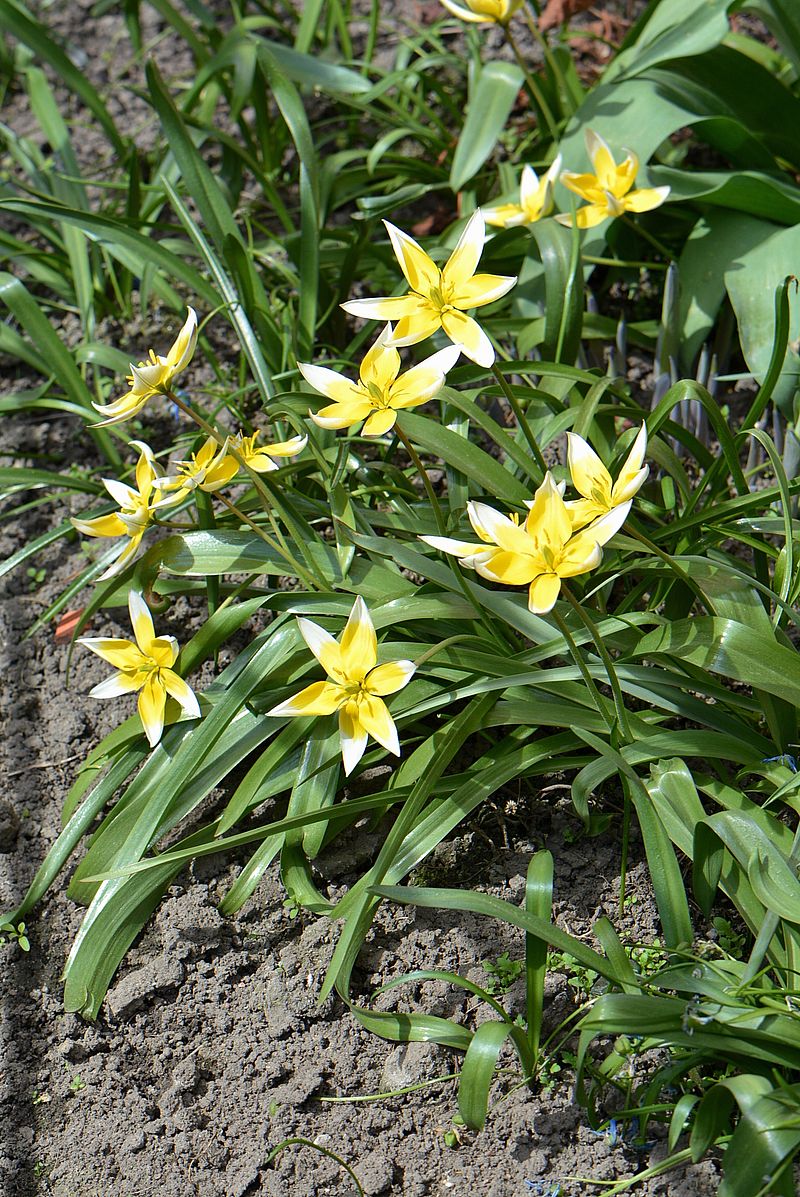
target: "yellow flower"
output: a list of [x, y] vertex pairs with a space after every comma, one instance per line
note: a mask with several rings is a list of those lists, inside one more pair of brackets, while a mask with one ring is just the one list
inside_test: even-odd
[[444, 384], [446, 374], [455, 364], [460, 354], [459, 346], [450, 346], [434, 354], [399, 376], [401, 362], [399, 353], [391, 344], [392, 325], [387, 324], [386, 329], [362, 360], [357, 383], [332, 370], [311, 364], [298, 363], [298, 367], [311, 387], [335, 402], [316, 413], [310, 413], [312, 420], [321, 427], [328, 429], [341, 429], [365, 420], [363, 431], [364, 436], [381, 436], [395, 425], [398, 410], [419, 406], [432, 398]]
[[566, 507], [574, 530], [582, 528], [596, 519], [614, 512], [620, 528], [626, 519], [634, 497], [649, 473], [649, 467], [642, 465], [647, 445], [647, 425], [643, 424], [621, 469], [616, 482], [612, 482], [610, 474], [600, 459], [585, 440], [577, 434], [568, 433], [568, 463], [573, 485], [583, 498], [566, 502]]
[[485, 236], [484, 220], [480, 210], [475, 210], [450, 257], [441, 271], [416, 241], [389, 222], [384, 222], [401, 269], [411, 289], [405, 296], [349, 301], [341, 306], [353, 315], [397, 322], [390, 343], [396, 346], [410, 345], [424, 340], [441, 327], [452, 342], [459, 345], [467, 356], [481, 366], [491, 367], [495, 359], [494, 349], [488, 337], [475, 320], [464, 313], [468, 310], [491, 303], [507, 293], [516, 282], [516, 277], [475, 273], [483, 248]]
[[197, 338], [197, 318], [194, 310], [189, 306], [187, 319], [166, 357], [156, 355], [153, 350], [149, 350], [149, 360], [130, 365], [131, 374], [128, 378], [130, 389], [129, 393], [108, 405], [93, 404], [96, 410], [105, 418], [94, 426], [99, 427], [119, 423], [136, 415], [153, 395], [169, 393], [173, 380], [188, 364], [194, 352]]
[[131, 591], [129, 595], [129, 612], [136, 642], [119, 638], [81, 638], [76, 642], [85, 646], [117, 669], [117, 673], [90, 690], [90, 697], [109, 698], [140, 691], [137, 706], [144, 730], [151, 748], [159, 742], [163, 730], [167, 695], [171, 696], [179, 703], [186, 718], [200, 718], [201, 714], [197, 699], [191, 688], [172, 668], [178, 655], [178, 644], [173, 636], [156, 637], [150, 612], [141, 594]]
[[561, 169], [561, 158], [559, 154], [540, 180], [533, 168], [527, 165], [523, 168], [520, 186], [520, 203], [508, 203], [493, 207], [483, 209], [484, 218], [488, 224], [505, 228], [534, 223], [547, 216], [553, 209], [553, 188]]
[[482, 545], [435, 536], [422, 536], [422, 540], [440, 550], [459, 557], [462, 563], [486, 579], [506, 585], [529, 585], [529, 609], [535, 614], [547, 614], [558, 599], [562, 579], [583, 574], [598, 566], [602, 557], [602, 547], [621, 526], [615, 510], [575, 535], [560, 489], [549, 472], [535, 494], [524, 524], [520, 525], [515, 518], [503, 515], [484, 503], [470, 502], [467, 507], [470, 523], [482, 541]]
[[152, 451], [144, 442], [132, 441], [131, 445], [139, 449], [140, 454], [135, 473], [136, 488], [117, 480], [103, 479], [103, 485], [120, 508], [117, 512], [89, 519], [71, 518], [72, 525], [81, 533], [95, 537], [129, 537], [128, 542], [121, 541], [116, 559], [98, 580], [104, 580], [119, 574], [136, 555], [146, 530], [160, 508], [175, 503], [181, 496], [163, 494], [171, 480], [159, 474]]
[[287, 441], [260, 446], [256, 445], [257, 438], [263, 434], [257, 430], [252, 436], [246, 437], [240, 433], [230, 439], [230, 445], [236, 449], [248, 467], [258, 473], [270, 472], [280, 468], [273, 459], [295, 456], [303, 450], [307, 442], [307, 436], [296, 436]]
[[[670, 187], [663, 187], [631, 191], [639, 166], [638, 157], [629, 150], [626, 159], [618, 166], [604, 138], [587, 127], [585, 134], [587, 150], [594, 168], [594, 174], [564, 171], [561, 176], [562, 184], [586, 201], [588, 205], [575, 212], [575, 222], [579, 228], [592, 228], [608, 218], [615, 218], [626, 212], [645, 212], [660, 206], [668, 196]], [[555, 219], [568, 226], [572, 224], [572, 216], [560, 215]]]
[[163, 489], [176, 492], [173, 501], [177, 502], [190, 491], [198, 489], [208, 493], [213, 493], [228, 485], [238, 472], [239, 467], [234, 458], [227, 454], [228, 442], [220, 446], [215, 437], [209, 437], [197, 452], [188, 459], [174, 462], [177, 473], [164, 479], [162, 485]]
[[400, 752], [396, 727], [382, 698], [403, 689], [411, 679], [416, 669], [412, 661], [404, 660], [377, 665], [377, 640], [373, 624], [364, 601], [357, 597], [339, 642], [315, 622], [298, 617], [299, 629], [308, 646], [324, 668], [329, 680], [314, 683], [266, 713], [271, 716], [317, 716], [339, 712], [339, 731], [345, 774], [351, 773], [364, 754], [368, 735], [398, 757]]
[[462, 3], [457, 3], [452, 0], [441, 0], [442, 5], [455, 16], [467, 22], [476, 23], [493, 23], [505, 26], [515, 13], [521, 6], [524, 0], [466, 0]]

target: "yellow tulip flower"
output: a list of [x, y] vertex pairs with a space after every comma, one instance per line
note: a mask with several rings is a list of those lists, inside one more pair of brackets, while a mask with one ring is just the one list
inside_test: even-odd
[[520, 196], [519, 203], [511, 202], [494, 207], [483, 208], [484, 220], [490, 225], [505, 228], [534, 223], [549, 215], [553, 208], [553, 188], [561, 169], [561, 157], [558, 155], [541, 180], [531, 166], [527, 165], [523, 168], [520, 186]]
[[118, 423], [134, 417], [144, 406], [151, 397], [157, 394], [166, 394], [171, 390], [173, 379], [187, 366], [193, 355], [197, 338], [197, 317], [193, 308], [189, 307], [187, 319], [166, 357], [156, 355], [153, 350], [149, 350], [149, 359], [130, 366], [131, 373], [127, 380], [131, 389], [129, 393], [108, 405], [92, 404], [104, 418], [94, 426], [99, 427]]
[[213, 437], [209, 437], [197, 452], [188, 459], [174, 462], [177, 473], [164, 480], [164, 488], [176, 492], [174, 501], [178, 501], [192, 490], [201, 490], [207, 493], [213, 493], [228, 485], [238, 472], [239, 466], [235, 459], [228, 455], [228, 441], [222, 445]]
[[306, 447], [308, 436], [295, 436], [287, 441], [257, 446], [256, 441], [263, 434], [257, 430], [252, 436], [246, 437], [240, 433], [230, 439], [230, 445], [236, 449], [248, 467], [258, 473], [276, 471], [279, 467], [274, 458], [283, 458], [297, 455]]
[[340, 741], [345, 773], [349, 775], [363, 756], [369, 735], [394, 755], [400, 755], [397, 729], [382, 698], [405, 688], [415, 672], [415, 665], [409, 659], [377, 665], [377, 638], [366, 604], [357, 597], [339, 642], [315, 622], [299, 617], [297, 622], [302, 636], [328, 675], [328, 680], [314, 683], [266, 713], [271, 716], [319, 716], [338, 712]]
[[577, 434], [568, 433], [568, 464], [573, 485], [583, 498], [566, 502], [566, 507], [574, 530], [584, 527], [594, 520], [615, 512], [619, 528], [624, 523], [635, 495], [649, 474], [649, 467], [642, 465], [647, 445], [647, 431], [644, 423], [636, 438], [615, 482], [598, 456], [585, 440]]
[[583, 574], [597, 567], [602, 559], [602, 547], [621, 526], [615, 510], [574, 535], [571, 522], [559, 487], [549, 472], [536, 492], [524, 524], [519, 524], [515, 518], [501, 514], [485, 504], [470, 501], [467, 508], [471, 525], [482, 541], [482, 545], [436, 536], [422, 536], [422, 540], [440, 550], [459, 557], [462, 563], [486, 579], [510, 586], [529, 585], [529, 609], [535, 614], [545, 614], [552, 609], [558, 597], [562, 579]]
[[156, 637], [150, 611], [141, 594], [130, 591], [128, 606], [136, 643], [120, 638], [78, 638], [77, 643], [83, 645], [113, 666], [118, 672], [91, 689], [90, 697], [109, 698], [139, 691], [137, 706], [145, 734], [152, 748], [158, 743], [163, 732], [167, 694], [179, 703], [186, 718], [200, 718], [201, 714], [197, 698], [188, 684], [172, 669], [179, 651], [177, 642], [173, 636]]
[[349, 314], [396, 322], [390, 343], [395, 346], [406, 346], [422, 341], [441, 328], [453, 343], [460, 345], [465, 355], [483, 367], [490, 368], [495, 360], [494, 349], [487, 335], [474, 319], [466, 315], [466, 311], [491, 303], [506, 294], [517, 281], [515, 277], [475, 273], [485, 240], [485, 223], [479, 208], [469, 220], [450, 258], [441, 270], [416, 241], [387, 221], [384, 222], [401, 269], [411, 289], [405, 296], [350, 301], [341, 305]]
[[457, 3], [452, 0], [441, 0], [442, 5], [455, 16], [466, 22], [475, 23], [492, 23], [505, 26], [517, 10], [521, 7], [523, 0], [466, 0], [462, 3]]
[[[594, 167], [594, 174], [565, 171], [561, 175], [562, 184], [586, 201], [587, 205], [576, 212], [574, 218], [578, 228], [591, 228], [610, 218], [615, 218], [626, 212], [645, 212], [660, 206], [669, 195], [670, 187], [631, 190], [639, 168], [638, 157], [629, 150], [624, 161], [618, 165], [604, 139], [591, 129], [585, 129], [587, 151]], [[568, 226], [573, 223], [570, 215], [563, 214], [556, 217], [559, 222]]]
[[140, 454], [135, 473], [136, 488], [117, 480], [103, 479], [103, 485], [120, 508], [117, 512], [89, 519], [71, 518], [70, 522], [80, 533], [95, 537], [129, 537], [128, 542], [121, 541], [116, 559], [98, 580], [105, 580], [120, 573], [137, 554], [144, 534], [160, 508], [176, 503], [181, 496], [166, 494], [171, 479], [159, 474], [152, 451], [144, 442], [132, 441], [131, 445], [139, 449]]
[[460, 346], [450, 346], [432, 355], [400, 375], [401, 356], [391, 344], [392, 328], [388, 323], [383, 333], [361, 361], [358, 383], [332, 370], [311, 364], [298, 363], [298, 368], [311, 387], [335, 402], [316, 413], [310, 413], [312, 420], [321, 427], [328, 429], [340, 429], [365, 421], [362, 432], [366, 436], [381, 436], [395, 425], [398, 410], [416, 407], [430, 400], [443, 386], [447, 372], [454, 366], [460, 354]]

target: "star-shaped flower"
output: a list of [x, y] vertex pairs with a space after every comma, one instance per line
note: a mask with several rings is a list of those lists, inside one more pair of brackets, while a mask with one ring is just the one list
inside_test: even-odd
[[137, 554], [144, 534], [159, 509], [177, 502], [182, 496], [168, 493], [171, 479], [159, 473], [152, 451], [145, 442], [131, 441], [131, 446], [138, 448], [140, 453], [135, 473], [136, 487], [111, 479], [103, 479], [103, 484], [120, 509], [116, 512], [89, 519], [71, 517], [70, 523], [81, 533], [94, 537], [129, 537], [128, 541], [121, 540], [116, 559], [98, 580], [104, 580], [119, 574]]
[[634, 495], [638, 492], [649, 472], [649, 467], [642, 465], [647, 445], [647, 431], [644, 423], [635, 439], [615, 483], [601, 460], [588, 443], [577, 434], [568, 433], [568, 464], [573, 485], [583, 498], [566, 502], [566, 506], [573, 528], [577, 530], [614, 511], [621, 527], [630, 509]]
[[[608, 145], [600, 135], [587, 127], [585, 134], [587, 150], [594, 168], [594, 174], [563, 171], [560, 182], [588, 203], [576, 212], [574, 218], [578, 228], [591, 228], [610, 218], [615, 218], [626, 212], [645, 212], [660, 206], [669, 195], [670, 187], [631, 190], [640, 166], [635, 153], [628, 151], [625, 160], [618, 166]], [[556, 217], [559, 222], [568, 226], [572, 225], [572, 216], [563, 214]]]
[[471, 217], [445, 266], [441, 270], [416, 241], [388, 221], [384, 222], [401, 269], [411, 289], [405, 296], [348, 301], [341, 306], [352, 315], [396, 322], [390, 342], [396, 346], [410, 345], [424, 340], [441, 327], [452, 342], [461, 346], [465, 355], [481, 366], [491, 367], [495, 359], [494, 349], [486, 333], [467, 311], [493, 302], [507, 293], [517, 281], [515, 277], [476, 273], [485, 238], [485, 225], [479, 208]]
[[104, 418], [94, 426], [99, 427], [118, 423], [134, 417], [145, 405], [153, 395], [169, 393], [174, 378], [187, 366], [194, 352], [197, 338], [197, 317], [193, 308], [189, 307], [187, 319], [166, 357], [156, 355], [153, 350], [149, 350], [149, 359], [130, 366], [131, 373], [128, 379], [130, 392], [108, 405], [92, 404]]
[[306, 447], [308, 437], [298, 435], [284, 442], [279, 442], [258, 446], [256, 442], [262, 434], [259, 430], [247, 437], [240, 433], [230, 438], [230, 445], [236, 449], [248, 467], [258, 473], [276, 471], [279, 467], [274, 458], [280, 459], [297, 455]]
[[563, 579], [586, 573], [598, 566], [602, 558], [602, 547], [620, 527], [618, 512], [614, 511], [575, 534], [559, 487], [549, 472], [536, 492], [524, 525], [483, 503], [471, 502], [466, 506], [470, 523], [482, 541], [481, 545], [437, 536], [421, 536], [422, 540], [440, 550], [458, 557], [462, 563], [486, 579], [510, 586], [529, 585], [529, 610], [544, 615], [554, 607]]
[[505, 228], [534, 223], [547, 216], [553, 209], [553, 188], [561, 169], [561, 157], [559, 154], [541, 179], [530, 165], [526, 165], [523, 169], [521, 178], [519, 203], [510, 202], [495, 207], [483, 208], [483, 214], [487, 223], [494, 226]]
[[196, 696], [190, 687], [173, 669], [179, 651], [177, 641], [172, 636], [156, 637], [151, 614], [141, 594], [131, 590], [128, 601], [130, 617], [136, 643], [127, 639], [98, 637], [80, 638], [77, 643], [83, 645], [116, 668], [116, 673], [90, 690], [90, 697], [109, 698], [139, 691], [137, 706], [144, 730], [151, 748], [158, 743], [163, 732], [167, 695], [171, 696], [179, 703], [186, 718], [200, 718], [201, 712]]
[[377, 637], [366, 603], [358, 596], [339, 642], [318, 624], [304, 618], [297, 618], [301, 635], [328, 675], [328, 680], [313, 683], [266, 713], [271, 716], [320, 716], [338, 712], [340, 740], [345, 772], [349, 776], [363, 755], [369, 735], [394, 755], [400, 755], [397, 729], [382, 698], [405, 688], [416, 670], [412, 661], [404, 660], [377, 665]]
[[460, 354], [460, 346], [447, 347], [400, 374], [401, 358], [391, 342], [392, 328], [388, 323], [380, 338], [368, 351], [361, 362], [358, 382], [353, 382], [345, 376], [327, 368], [298, 362], [298, 367], [310, 386], [334, 402], [310, 416], [318, 426], [328, 429], [340, 429], [365, 421], [362, 431], [364, 436], [381, 436], [393, 427], [399, 410], [417, 407], [434, 397], [444, 384], [446, 374], [455, 364]]

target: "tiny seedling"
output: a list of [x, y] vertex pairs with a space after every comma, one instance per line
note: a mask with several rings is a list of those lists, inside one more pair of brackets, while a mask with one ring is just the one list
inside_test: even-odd
[[514, 983], [522, 974], [524, 966], [522, 962], [510, 959], [508, 951], [501, 954], [495, 961], [486, 960], [482, 962], [482, 967], [488, 975], [484, 988], [487, 993], [494, 995], [506, 994]]

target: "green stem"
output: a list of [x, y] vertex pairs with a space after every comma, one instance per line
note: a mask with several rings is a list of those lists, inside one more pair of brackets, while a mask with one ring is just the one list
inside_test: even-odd
[[673, 252], [664, 246], [662, 242], [652, 234], [642, 225], [634, 221], [624, 212], [620, 218], [622, 221], [647, 241], [669, 262], [674, 258]]
[[[446, 523], [439, 502], [424, 466], [415, 448], [400, 426], [396, 421], [393, 431], [406, 450], [422, 481], [435, 516], [438, 530], [441, 535], [446, 535]], [[472, 607], [479, 619], [501, 651], [508, 651], [508, 645], [502, 642], [495, 632], [492, 621], [486, 618], [486, 614], [474, 598], [457, 564], [448, 555], [447, 563], [458, 583], [460, 589]]]
[[607, 708], [607, 702], [603, 698], [594, 680], [591, 675], [579, 649], [572, 636], [568, 626], [563, 618], [554, 607], [551, 614], [566, 642], [575, 663], [583, 679], [595, 702], [598, 711], [606, 723], [609, 732], [613, 732], [614, 722], [610, 717]]
[[[283, 547], [279, 550], [282, 556], [299, 570], [298, 575], [313, 589], [329, 590], [327, 582], [318, 574], [315, 563], [304, 550], [308, 568], [300, 567], [287, 545], [275, 519], [273, 507], [277, 508], [290, 530], [292, 522], [276, 497], [272, 495], [260, 475], [248, 465], [235, 445], [228, 443], [228, 451], [242, 470], [246, 472], [260, 496], [276, 537]], [[174, 392], [170, 391], [167, 396], [186, 415], [222, 447], [226, 442], [226, 437], [209, 423], [192, 407], [179, 398]], [[303, 549], [305, 548], [303, 537], [295, 536]], [[266, 538], [265, 532], [254, 524], [262, 538]]]
[[302, 579], [312, 590], [318, 588], [317, 582], [311, 577], [294, 557], [289, 550], [284, 548], [250, 517], [242, 511], [220, 491], [216, 491], [216, 495], [234, 516], [253, 530], [273, 551], [286, 560], [298, 578]]
[[588, 632], [604, 665], [613, 694], [618, 723], [627, 743], [631, 743], [633, 738], [621, 688], [612, 660], [593, 622], [584, 610], [581, 604], [574, 596], [566, 585], [562, 584], [562, 592], [570, 603], [585, 628]]
[[435, 517], [438, 530], [443, 536], [446, 532], [446, 523], [438, 500], [427, 472], [415, 448], [398, 421], [394, 426], [394, 432], [403, 445], [411, 460], [423, 484]]
[[[545, 60], [558, 89], [563, 97], [568, 99], [571, 95], [564, 75], [552, 51], [546, 38], [539, 27], [537, 22], [526, 5], [524, 9], [524, 14], [531, 33], [534, 39], [541, 47]], [[571, 110], [574, 111], [574, 104]]]
[[508, 26], [504, 26], [504, 32], [507, 40], [512, 49], [518, 64], [524, 75], [527, 87], [535, 104], [541, 113], [553, 141], [557, 142], [559, 138], [558, 127], [548, 104], [535, 78], [531, 73], [526, 62], [521, 53], [517, 43]]
[[510, 385], [495, 360], [492, 366], [492, 372], [511, 407], [519, 426], [522, 431], [532, 455], [541, 472], [543, 477], [547, 472], [548, 467], [528, 422]]

